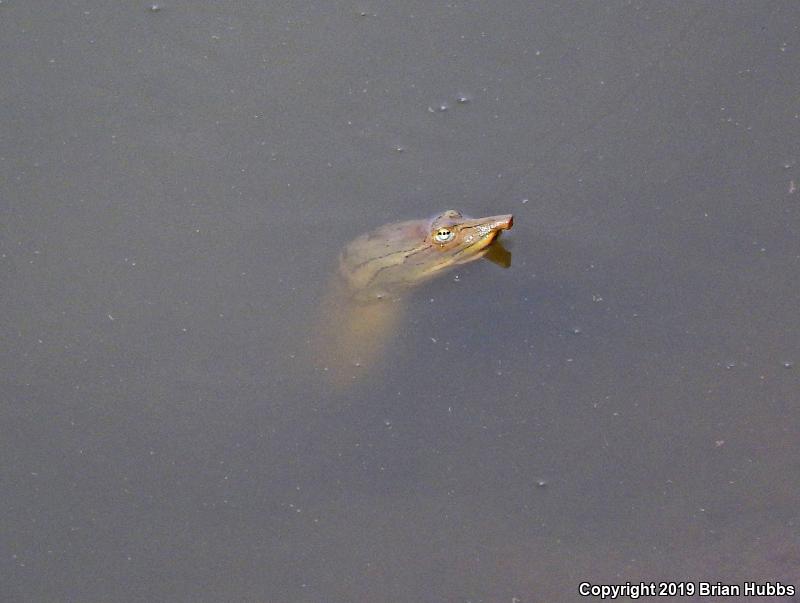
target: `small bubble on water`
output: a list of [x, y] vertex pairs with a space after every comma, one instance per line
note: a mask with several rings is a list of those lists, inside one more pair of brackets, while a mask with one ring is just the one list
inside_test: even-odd
[[787, 369], [793, 368], [794, 364], [793, 362], [789, 361], [784, 361], [782, 364], [783, 367]]
[[579, 327], [573, 327], [571, 330], [572, 334], [573, 334], [577, 335], [582, 333], [582, 329]]
[[523, 198], [521, 201], [522, 204], [527, 204], [529, 200], [528, 198]]
[[393, 150], [398, 153], [402, 153], [406, 151], [406, 147], [401, 145], [394, 145]]
[[540, 488], [543, 488], [547, 486], [547, 481], [543, 480], [544, 479], [540, 479], [536, 481], [536, 486]]
[[150, 5], [149, 10], [152, 12], [159, 12], [161, 9], [162, 11], [162, 6], [156, 3]]
[[438, 113], [445, 112], [449, 110], [449, 104], [445, 103], [442, 103], [434, 105], [428, 107], [428, 111], [432, 113]]
[[467, 103], [471, 102], [472, 98], [470, 95], [464, 94], [459, 94], [456, 99], [459, 104], [467, 104]]

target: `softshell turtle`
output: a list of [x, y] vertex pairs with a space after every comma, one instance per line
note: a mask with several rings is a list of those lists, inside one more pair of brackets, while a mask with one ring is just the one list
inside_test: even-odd
[[339, 256], [338, 269], [332, 281], [322, 307], [322, 325], [318, 332], [317, 344], [318, 361], [322, 368], [330, 373], [334, 383], [343, 384], [355, 377], [358, 371], [379, 357], [383, 345], [398, 323], [402, 308], [400, 301], [404, 292], [458, 265], [479, 259], [494, 251], [489, 258], [498, 263], [508, 265], [510, 254], [498, 245], [489, 246], [502, 231], [512, 228], [513, 215], [498, 215], [475, 219], [465, 216], [457, 210], [447, 210], [429, 219], [404, 221], [385, 225], [356, 238], [345, 247]]

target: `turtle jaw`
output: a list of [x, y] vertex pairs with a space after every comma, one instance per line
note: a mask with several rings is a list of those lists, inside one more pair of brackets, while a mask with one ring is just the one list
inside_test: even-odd
[[488, 247], [499, 235], [502, 231], [511, 229], [513, 225], [513, 215], [508, 214], [468, 220], [461, 224], [459, 235], [462, 242], [462, 249], [458, 252], [460, 256], [458, 263], [464, 263], [483, 256], [488, 251]]

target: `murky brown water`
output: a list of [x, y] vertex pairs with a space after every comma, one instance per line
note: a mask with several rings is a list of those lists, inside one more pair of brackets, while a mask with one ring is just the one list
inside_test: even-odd
[[[797, 95], [799, 7], [793, 3], [661, 4], [401, 3], [183, 3], [122, 3], [0, 2], [0, 302], [0, 480], [0, 586], [8, 601], [526, 602], [579, 600], [577, 584], [669, 580], [800, 583], [800, 314], [800, 106]], [[340, 248], [359, 234], [393, 220], [425, 217], [453, 206], [474, 215], [514, 213], [515, 228], [503, 237], [514, 258], [508, 271], [482, 261], [463, 266], [413, 291], [383, 352], [344, 389], [335, 390], [308, 351], [320, 302]]]

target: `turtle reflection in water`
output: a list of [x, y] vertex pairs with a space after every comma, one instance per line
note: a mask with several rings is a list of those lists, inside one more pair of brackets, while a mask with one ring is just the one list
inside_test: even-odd
[[497, 244], [489, 246], [502, 231], [512, 228], [513, 218], [510, 214], [472, 219], [455, 210], [448, 210], [427, 220], [415, 220], [388, 224], [357, 238], [347, 245], [339, 257], [339, 265], [322, 307], [322, 326], [319, 330], [316, 345], [320, 366], [329, 373], [335, 384], [344, 385], [380, 356], [384, 344], [394, 331], [402, 312], [401, 294], [457, 265], [485, 257], [506, 267], [510, 264], [510, 253]]

